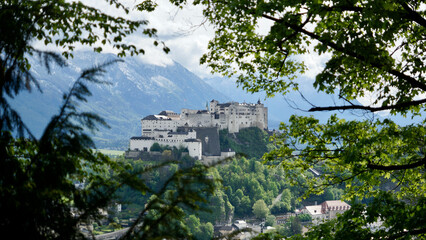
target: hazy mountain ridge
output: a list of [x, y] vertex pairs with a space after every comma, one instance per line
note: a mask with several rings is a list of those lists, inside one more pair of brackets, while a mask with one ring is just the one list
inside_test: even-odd
[[[172, 110], [180, 113], [181, 108], [204, 109], [207, 101], [214, 99], [221, 101], [229, 101], [227, 97], [210, 86], [197, 76], [176, 62], [172, 65], [164, 67], [145, 64], [136, 58], [126, 57], [123, 62], [119, 62], [108, 66], [104, 75], [101, 79], [111, 84], [88, 84], [93, 96], [89, 97], [88, 102], [80, 104], [80, 110], [95, 112], [105, 119], [112, 128], [108, 129], [102, 128], [94, 137], [97, 141], [108, 140], [128, 139], [132, 136], [140, 135], [140, 119], [149, 114], [155, 114], [162, 110]], [[112, 54], [99, 54], [88, 52], [76, 52], [73, 59], [69, 60], [68, 66], [62, 68], [53, 64], [50, 75], [44, 66], [34, 57], [30, 59], [32, 73], [39, 81], [43, 94], [34, 89], [31, 93], [27, 92], [22, 93], [14, 99], [11, 104], [18, 110], [25, 122], [32, 130], [36, 136], [40, 136], [49, 119], [58, 112], [63, 93], [68, 91], [83, 70], [112, 60], [117, 57]]]
[[[87, 103], [80, 104], [80, 110], [95, 112], [105, 119], [112, 128], [108, 129], [103, 128], [93, 136], [99, 146], [104, 147], [104, 142], [114, 143], [107, 146], [120, 145], [120, 149], [126, 146], [130, 137], [140, 135], [140, 119], [147, 115], [155, 114], [163, 110], [172, 110], [179, 113], [182, 108], [199, 109], [205, 109], [207, 102], [213, 99], [221, 101], [256, 102], [260, 99], [269, 110], [268, 119], [270, 129], [277, 129], [280, 121], [287, 122], [291, 114], [304, 115], [313, 115], [325, 122], [331, 114], [337, 114], [340, 118], [353, 119], [363, 119], [364, 115], [354, 115], [349, 112], [324, 112], [318, 113], [306, 112], [311, 106], [295, 92], [286, 95], [287, 100], [294, 102], [297, 109], [291, 108], [286, 100], [280, 95], [265, 100], [265, 95], [261, 93], [249, 94], [237, 87], [234, 81], [225, 78], [215, 77], [203, 80], [176, 62], [172, 65], [163, 67], [154, 65], [145, 64], [136, 58], [126, 57], [123, 62], [119, 62], [106, 67], [107, 73], [101, 78], [111, 84], [89, 84], [92, 94]], [[11, 105], [18, 111], [35, 136], [40, 136], [49, 119], [59, 111], [63, 93], [68, 91], [83, 70], [116, 59], [114, 54], [100, 54], [89, 52], [75, 52], [75, 58], [68, 61], [68, 66], [62, 68], [56, 65], [52, 65], [50, 75], [44, 66], [40, 63], [36, 57], [30, 58], [31, 70], [40, 84], [43, 94], [34, 89], [30, 92], [23, 92], [11, 101]], [[320, 94], [306, 84], [304, 91], [306, 97], [318, 106], [335, 106], [337, 97]], [[393, 117], [398, 123], [407, 124], [409, 119], [398, 117]], [[310, 80], [301, 78], [302, 83]]]

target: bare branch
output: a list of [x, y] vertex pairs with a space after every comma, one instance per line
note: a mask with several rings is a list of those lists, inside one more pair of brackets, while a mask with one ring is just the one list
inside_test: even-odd
[[366, 110], [372, 112], [373, 112], [396, 109], [406, 108], [407, 107], [420, 105], [426, 103], [426, 99], [422, 99], [422, 100], [411, 101], [388, 106], [376, 107], [364, 106], [360, 105], [342, 106], [319, 107], [315, 107], [308, 110], [311, 112], [318, 111], [324, 111], [343, 110], [353, 110], [357, 109], [362, 110]]

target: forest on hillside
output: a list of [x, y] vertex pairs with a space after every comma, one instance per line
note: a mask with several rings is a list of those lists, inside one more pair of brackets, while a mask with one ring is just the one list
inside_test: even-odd
[[[221, 146], [228, 147], [233, 147], [243, 151], [257, 145], [248, 152], [246, 156], [240, 156], [229, 159], [209, 170], [209, 174], [212, 178], [217, 179], [215, 192], [206, 198], [206, 202], [200, 205], [207, 211], [195, 211], [183, 208], [186, 221], [176, 222], [176, 229], [185, 225], [193, 235], [194, 239], [210, 239], [214, 235], [200, 234], [201, 229], [208, 229], [216, 225], [229, 225], [238, 219], [251, 219], [256, 222], [261, 222], [269, 219], [266, 225], [275, 226], [275, 216], [283, 215], [294, 212], [295, 208], [300, 208], [305, 204], [340, 199], [343, 189], [336, 187], [330, 187], [321, 195], [313, 195], [306, 199], [302, 198], [304, 191], [304, 181], [301, 177], [298, 184], [292, 185], [281, 168], [263, 164], [261, 157], [267, 149], [272, 147], [266, 132], [257, 128], [247, 128], [232, 136], [228, 135], [226, 131], [221, 131]], [[191, 168], [200, 163], [187, 155], [185, 149], [180, 149], [154, 144], [151, 150], [161, 152], [161, 158], [130, 160], [122, 157], [116, 160], [129, 165], [133, 172], [139, 172], [145, 168], [151, 168], [163, 162], [172, 161], [174, 162], [139, 176], [155, 191], [159, 191], [173, 174], [180, 169]], [[96, 225], [95, 232], [99, 233], [116, 230], [119, 225], [128, 226], [144, 208], [152, 196], [148, 193], [144, 195], [129, 187], [122, 187], [117, 192], [117, 201], [122, 207], [120, 212], [115, 212], [104, 225]], [[255, 207], [259, 205], [264, 214], [256, 214]], [[304, 221], [309, 220], [309, 216], [300, 216]], [[208, 230], [208, 234], [213, 234], [213, 231]], [[307, 177], [314, 178], [313, 173]], [[280, 195], [278, 199], [273, 201]]]
[[[221, 0], [195, 1], [169, 0], [172, 6], [182, 9], [196, 7], [205, 24], [209, 24], [213, 32], [203, 46], [194, 45], [204, 52], [197, 63], [206, 64], [210, 72], [231, 78], [248, 93], [263, 92], [267, 97], [286, 96], [291, 92], [299, 94], [309, 107], [303, 110], [311, 113], [332, 112], [327, 121], [321, 121], [313, 115], [293, 116], [282, 120], [278, 134], [268, 137], [274, 144], [264, 146], [245, 136], [223, 136], [224, 147], [233, 147], [241, 156], [217, 166], [207, 166], [186, 158], [178, 149], [164, 149], [161, 153], [162, 161], [113, 159], [93, 150], [96, 146], [92, 137], [101, 127], [109, 127], [105, 119], [82, 106], [92, 94], [89, 85], [114, 87], [103, 75], [114, 65], [124, 61], [126, 56], [143, 55], [150, 45], [166, 54], [170, 52], [171, 28], [165, 18], [148, 21], [163, 5], [161, 1], [150, 0], [133, 2], [120, 0], [86, 1], [44, 0], [0, 0], [0, 143], [0, 229], [3, 235], [21, 239], [95, 239], [93, 233], [103, 230], [105, 216], [113, 216], [105, 222], [110, 229], [118, 229], [126, 218], [130, 224], [122, 239], [196, 239], [210, 238], [214, 224], [242, 217], [265, 218], [265, 222], [273, 222], [273, 212], [282, 213], [298, 207], [297, 199], [301, 196], [310, 201], [341, 197], [351, 202], [351, 208], [336, 218], [311, 226], [307, 232], [300, 235], [300, 218], [292, 218], [274, 233], [260, 234], [256, 239], [278, 239], [291, 235], [291, 239], [426, 239], [426, 213], [425, 154], [426, 126], [424, 116], [426, 100], [426, 1], [370, 0], [289, 1], [235, 0], [231, 2]], [[77, 48], [86, 48], [96, 53], [108, 50], [116, 53], [117, 58], [76, 69], [76, 75], [66, 79], [66, 87], [55, 100], [58, 108], [51, 113], [40, 135], [35, 135], [12, 102], [19, 94], [37, 91], [43, 95], [42, 82], [47, 81], [33, 71], [29, 60], [31, 55], [49, 73], [56, 68], [65, 71], [68, 59], [73, 58]], [[311, 92], [332, 98], [332, 103], [309, 101], [305, 96]], [[408, 124], [401, 125], [389, 118], [376, 118], [377, 113], [404, 118]], [[341, 118], [343, 110], [355, 113], [359, 118], [347, 120]], [[269, 209], [272, 199], [282, 193], [279, 203]], [[308, 82], [299, 77], [306, 74], [311, 75]], [[187, 39], [204, 39], [194, 35]], [[151, 59], [158, 54], [146, 54]], [[312, 177], [313, 169], [320, 173]]]

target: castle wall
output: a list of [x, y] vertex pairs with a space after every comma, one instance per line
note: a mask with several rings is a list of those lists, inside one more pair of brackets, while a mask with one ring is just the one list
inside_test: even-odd
[[148, 119], [143, 119], [141, 120], [142, 128], [142, 136], [149, 136], [153, 134], [154, 130], [158, 129], [159, 130], [176, 131], [176, 130], [178, 126], [178, 122], [177, 120], [167, 119], [158, 119], [154, 120]]
[[203, 155], [202, 157], [202, 161], [206, 164], [208, 165], [217, 163], [219, 161], [227, 158], [234, 157], [236, 153], [234, 152], [221, 152], [221, 155], [219, 156], [207, 156]]
[[[256, 104], [240, 103], [234, 102], [220, 104], [215, 100], [211, 100], [209, 110], [200, 110], [182, 109], [180, 115], [171, 111], [163, 111], [157, 115], [150, 115], [141, 120], [142, 128], [142, 137], [133, 137], [130, 141], [130, 150], [148, 151], [152, 144], [156, 142], [160, 144], [178, 147], [182, 146], [188, 148], [190, 156], [200, 159], [202, 155], [207, 156], [211, 156], [211, 159], [221, 157], [219, 140], [218, 129], [228, 129], [229, 133], [235, 133], [240, 131], [240, 129], [251, 127], [257, 127], [261, 129], [268, 129], [268, 121], [267, 108], [259, 102]], [[182, 128], [187, 129], [180, 132], [176, 132]]]
[[238, 103], [234, 102], [221, 104], [214, 100], [210, 102], [210, 107], [209, 111], [201, 110], [203, 111], [198, 110], [182, 109], [180, 117], [180, 126], [199, 127], [219, 127], [219, 129], [227, 129], [231, 133], [239, 132], [240, 128], [257, 127], [261, 129], [268, 129], [267, 120], [267, 108], [261, 103], [256, 104]]
[[190, 156], [200, 160], [202, 159], [202, 143], [197, 141], [198, 142], [186, 142], [189, 153]]
[[179, 122], [180, 127], [181, 126], [200, 127], [211, 127], [212, 125], [212, 115], [206, 111], [201, 112], [199, 111], [185, 109], [185, 110], [189, 110], [185, 112], [183, 108]]
[[213, 100], [210, 104], [210, 113], [215, 115], [212, 124], [220, 127], [221, 130], [227, 128], [230, 133], [239, 132], [240, 129], [251, 127], [257, 127], [261, 129], [268, 129], [267, 121], [267, 108], [263, 104], [259, 103], [255, 104], [241, 103], [232, 102], [232, 103], [219, 104], [217, 101]]
[[130, 145], [129, 147], [131, 151], [135, 150], [144, 151], [148, 152], [150, 148], [155, 141], [151, 139], [133, 138], [131, 138], [130, 141]]
[[201, 159], [202, 155], [202, 143], [199, 141], [177, 141], [169, 139], [161, 138], [157, 139], [139, 138], [135, 137], [130, 140], [130, 150], [132, 151], [136, 150], [150, 152], [150, 150], [151, 146], [155, 143], [157, 143], [161, 145], [167, 145], [171, 147], [177, 147], [177, 148], [181, 147], [188, 148], [189, 154], [192, 157], [197, 159]]

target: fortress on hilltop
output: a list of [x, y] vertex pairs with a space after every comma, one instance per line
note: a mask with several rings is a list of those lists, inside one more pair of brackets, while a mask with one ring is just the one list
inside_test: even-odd
[[172, 146], [188, 148], [189, 156], [208, 162], [221, 159], [235, 155], [235, 152], [220, 152], [219, 130], [223, 129], [227, 129], [229, 133], [238, 133], [240, 129], [251, 127], [256, 127], [266, 130], [268, 129], [268, 112], [266, 107], [259, 101], [255, 104], [232, 102], [220, 104], [217, 100], [211, 100], [209, 107], [205, 110], [200, 110], [182, 109], [180, 114], [170, 111], [163, 111], [156, 115], [151, 115], [147, 116], [141, 120], [142, 128], [142, 136], [138, 137], [132, 137], [130, 140], [130, 152], [149, 152], [151, 146], [155, 143]]

